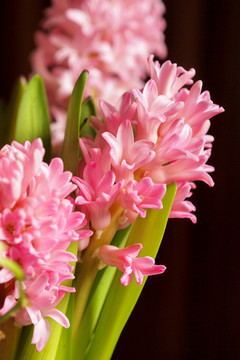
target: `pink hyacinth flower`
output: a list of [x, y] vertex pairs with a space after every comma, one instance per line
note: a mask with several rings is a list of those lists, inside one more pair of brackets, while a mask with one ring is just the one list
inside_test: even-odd
[[172, 64], [169, 60], [164, 62], [161, 67], [158, 61], [155, 62], [153, 61], [154, 57], [152, 54], [148, 59], [149, 65], [150, 75], [151, 79], [153, 79], [157, 85], [159, 95], [164, 95], [170, 98], [176, 95], [179, 90], [185, 85], [194, 83], [193, 82], [192, 78], [195, 74], [195, 70], [193, 68], [187, 71], [182, 67], [176, 65], [178, 64]]
[[102, 134], [103, 138], [107, 141], [111, 149], [110, 153], [112, 160], [112, 164], [114, 168], [116, 176], [116, 180], [119, 181], [123, 179], [126, 181], [133, 179], [133, 172], [145, 164], [151, 161], [155, 157], [155, 153], [153, 150], [154, 145], [152, 142], [145, 140], [134, 141], [134, 137], [131, 123], [129, 120], [125, 120], [119, 127], [116, 137], [110, 133], [106, 132]]
[[163, 273], [165, 271], [166, 267], [162, 265], [155, 265], [154, 259], [148, 256], [140, 258], [136, 258], [139, 252], [142, 248], [142, 244], [138, 243], [123, 249], [120, 249], [114, 246], [110, 245], [105, 245], [101, 247], [99, 252], [99, 256], [102, 262], [110, 266], [117, 267], [119, 270], [124, 272], [121, 278], [121, 284], [125, 286], [129, 285], [132, 280], [132, 274], [134, 274], [138, 285], [142, 284], [144, 276], [154, 275]]
[[197, 220], [196, 216], [191, 212], [196, 210], [195, 206], [189, 201], [185, 199], [189, 198], [192, 194], [191, 189], [195, 189], [196, 185], [192, 182], [183, 182], [181, 183], [177, 183], [177, 191], [174, 198], [170, 213], [169, 218], [189, 218], [194, 224], [198, 221]]
[[[65, 327], [69, 327], [69, 322], [65, 315], [55, 308], [67, 292], [75, 292], [74, 288], [61, 285], [64, 281], [73, 279], [73, 267], [70, 263], [77, 261], [77, 257], [67, 250], [72, 242], [84, 240], [91, 235], [92, 231], [82, 229], [87, 223], [84, 214], [74, 210], [76, 205], [67, 197], [77, 188], [71, 181], [72, 173], [63, 170], [63, 161], [57, 158], [53, 159], [49, 165], [43, 162], [44, 149], [41, 139], [36, 139], [31, 143], [27, 141], [22, 145], [16, 142], [5, 146], [0, 150], [0, 239], [2, 247], [1, 256], [17, 262], [21, 267], [25, 275], [22, 285], [26, 300], [26, 306], [12, 314], [16, 324], [24, 326], [34, 324], [32, 343], [36, 344], [37, 351], [41, 351], [45, 345], [50, 335], [50, 325], [46, 317], [50, 317]], [[2, 306], [0, 310], [0, 316], [5, 315], [17, 302], [20, 296], [18, 283], [11, 272], [4, 268], [0, 268], [0, 283], [3, 290]]]
[[126, 185], [122, 192], [120, 193], [119, 198], [120, 204], [126, 209], [135, 212], [142, 217], [146, 216], [146, 209], [150, 208], [155, 209], [162, 209], [162, 199], [165, 194], [166, 190], [166, 186], [163, 184], [155, 184], [150, 177], [144, 177], [139, 183], [134, 180], [130, 180]]
[[83, 179], [78, 178], [74, 176], [73, 180], [78, 187], [78, 195], [75, 200], [76, 204], [80, 206], [81, 209], [85, 209], [85, 213], [89, 213], [89, 220], [93, 228], [97, 230], [101, 230], [109, 225], [111, 220], [111, 215], [109, 211], [110, 208], [116, 199], [123, 186], [123, 182], [119, 182], [115, 184], [115, 176], [114, 172], [110, 170], [103, 175], [98, 166], [95, 162], [90, 162], [92, 163], [87, 164], [83, 172]]

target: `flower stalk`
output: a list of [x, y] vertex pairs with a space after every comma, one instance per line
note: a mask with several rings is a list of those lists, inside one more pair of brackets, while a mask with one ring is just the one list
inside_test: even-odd
[[112, 206], [111, 212], [112, 216], [111, 218], [111, 222], [108, 227], [101, 231], [100, 234], [96, 231], [92, 236], [88, 247], [78, 263], [77, 263], [75, 275], [75, 283], [74, 283], [76, 290], [75, 302], [77, 305], [75, 308], [74, 316], [73, 317], [74, 321], [73, 326], [73, 336], [75, 336], [77, 330], [80, 325], [81, 321], [87, 302], [93, 283], [98, 272], [99, 268], [100, 259], [96, 255], [98, 251], [103, 245], [110, 244], [116, 232], [119, 227], [119, 220], [123, 211], [118, 202]]

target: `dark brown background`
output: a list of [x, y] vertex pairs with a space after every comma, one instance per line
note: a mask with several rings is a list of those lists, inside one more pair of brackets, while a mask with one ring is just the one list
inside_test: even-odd
[[[158, 262], [166, 265], [168, 269], [164, 275], [150, 278], [116, 348], [113, 359], [210, 360], [240, 360], [240, 301], [239, 210], [239, 137], [240, 73], [239, 69], [240, 51], [240, 15], [240, 3], [236, 0], [165, 0], [167, 25], [166, 37], [169, 51], [168, 58], [187, 68], [194, 67], [197, 71], [196, 79], [203, 79], [204, 90], [210, 90], [213, 101], [225, 108], [226, 112], [213, 119], [210, 133], [216, 138], [210, 163], [217, 167], [213, 177], [216, 184], [211, 190], [207, 185], [199, 183], [193, 198], [194, 203], [197, 207], [198, 224], [194, 225], [188, 220], [170, 220], [158, 257]], [[0, 80], [0, 94], [7, 98], [14, 80], [20, 74], [28, 75], [30, 68], [27, 60], [29, 52], [33, 47], [33, 33], [37, 28], [44, 8], [50, 1], [30, 0], [0, 0], [0, 33], [1, 37]]]

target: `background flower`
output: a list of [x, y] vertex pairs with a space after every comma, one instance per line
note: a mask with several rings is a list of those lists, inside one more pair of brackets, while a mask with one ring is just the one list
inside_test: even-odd
[[56, 121], [52, 126], [53, 144], [56, 148], [58, 143], [62, 141], [62, 135], [65, 125], [62, 114], [66, 112], [68, 101], [74, 85], [79, 75], [84, 69], [88, 69], [90, 72], [84, 97], [91, 95], [95, 100], [98, 109], [98, 100], [102, 99], [113, 102], [124, 92], [129, 90], [133, 87], [141, 87], [147, 74], [147, 65], [146, 60], [149, 54], [153, 53], [161, 58], [166, 57], [166, 46], [164, 40], [165, 21], [163, 15], [165, 8], [161, 0], [120, 0], [52, 0], [52, 6], [45, 11], [45, 16], [42, 22], [42, 31], [38, 31], [35, 36], [36, 48], [32, 54], [31, 59], [33, 71], [41, 74], [45, 82], [53, 116]]

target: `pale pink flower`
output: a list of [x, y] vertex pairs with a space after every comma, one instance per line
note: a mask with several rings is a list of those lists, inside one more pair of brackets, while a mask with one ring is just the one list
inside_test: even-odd
[[[153, 78], [148, 81], [142, 91], [133, 88], [131, 92], [123, 94], [117, 106], [101, 101], [102, 118], [92, 118], [92, 122], [97, 134], [95, 139], [81, 139], [80, 143], [84, 160], [80, 161], [79, 175], [83, 173], [85, 165], [94, 161], [101, 170], [101, 177], [106, 172], [110, 171], [114, 172], [117, 182], [123, 180], [125, 184], [119, 195], [118, 199], [125, 210], [123, 216], [126, 221], [125, 224], [134, 222], [137, 214], [143, 216], [145, 212], [145, 195], [142, 184], [149, 190], [149, 178], [155, 186], [164, 186], [172, 182], [177, 182], [178, 188], [171, 216], [189, 218], [196, 223], [196, 217], [192, 213], [195, 209], [194, 205], [185, 199], [189, 197], [194, 186], [193, 181], [202, 180], [212, 187], [214, 183], [209, 173], [215, 169], [206, 163], [211, 155], [211, 148], [213, 137], [207, 134], [210, 124], [209, 118], [223, 111], [223, 109], [213, 103], [208, 92], [201, 93], [202, 84], [199, 80], [188, 90], [182, 86], [193, 83], [192, 78], [195, 72], [193, 69], [187, 71], [168, 61], [161, 66], [150, 57], [149, 59], [150, 69]], [[155, 207], [154, 196], [149, 196], [148, 208]]]
[[192, 181], [202, 180], [212, 187], [214, 183], [209, 173], [215, 170], [213, 167], [206, 164], [211, 154], [211, 149], [213, 137], [207, 134], [210, 126], [210, 118], [225, 110], [212, 102], [208, 92], [201, 93], [202, 85], [201, 81], [196, 82], [189, 90], [183, 87], [193, 83], [192, 77], [196, 74], [194, 68], [188, 71], [168, 61], [161, 65], [157, 62], [153, 62], [153, 56], [149, 56], [149, 67], [151, 79], [147, 82], [143, 90], [133, 89], [131, 92], [137, 105], [137, 111], [131, 123], [135, 126], [136, 139], [148, 139], [154, 142], [154, 149], [155, 155], [151, 161], [143, 165], [145, 172], [145, 176], [150, 176], [154, 182], [167, 184], [173, 182], [178, 182], [178, 191], [182, 193], [176, 196], [179, 202], [171, 216], [190, 217], [195, 223], [196, 217], [190, 213], [196, 208], [189, 202], [184, 202], [184, 195], [187, 197], [191, 195]]
[[153, 183], [152, 179], [148, 177], [144, 177], [140, 182], [134, 180], [130, 180], [126, 185], [121, 193], [120, 192], [119, 199], [120, 203], [123, 207], [125, 209], [135, 212], [142, 217], [146, 216], [146, 209], [150, 208], [157, 209], [162, 209], [162, 199], [165, 194], [166, 190], [166, 186], [162, 184], [157, 184]]
[[176, 95], [181, 88], [185, 85], [194, 83], [193, 82], [192, 78], [195, 74], [195, 70], [191, 68], [188, 72], [182, 67], [177, 66], [177, 64], [172, 64], [169, 60], [164, 62], [161, 67], [158, 61], [153, 61], [154, 57], [152, 54], [148, 59], [149, 66], [150, 76], [155, 82], [157, 86], [159, 95], [164, 95], [170, 98]]
[[111, 219], [111, 215], [109, 211], [110, 207], [116, 200], [123, 185], [123, 182], [117, 182], [115, 185], [115, 176], [114, 172], [110, 170], [104, 174], [103, 174], [98, 166], [95, 162], [91, 162], [86, 165], [83, 172], [83, 179], [78, 178], [74, 176], [73, 180], [77, 185], [79, 189], [78, 194], [75, 201], [80, 207], [87, 214], [93, 228], [97, 230], [101, 230], [110, 224]]
[[50, 8], [46, 10], [42, 26], [43, 30], [36, 33], [36, 48], [31, 57], [33, 71], [42, 75], [46, 86], [50, 105], [54, 107], [54, 114], [56, 120], [61, 122], [60, 126], [53, 125], [53, 145], [60, 146], [62, 134], [56, 134], [56, 128], [62, 129], [62, 118], [58, 119], [57, 107], [66, 111], [70, 94], [79, 75], [85, 69], [90, 70], [86, 89], [85, 96], [91, 96], [97, 101], [102, 98], [113, 103], [123, 92], [128, 91], [133, 87], [142, 87], [144, 79], [147, 73], [147, 58], [151, 52], [161, 58], [166, 57], [166, 46], [164, 40], [165, 21], [163, 15], [165, 8], [161, 0], [144, 0], [140, 2], [136, 0], [77, 0], [73, 1], [67, 0], [54, 0]]
[[101, 247], [99, 252], [99, 256], [102, 262], [110, 266], [117, 267], [120, 271], [124, 272], [121, 278], [121, 284], [125, 286], [129, 285], [132, 280], [132, 275], [134, 274], [138, 285], [142, 285], [143, 277], [146, 276], [160, 274], [165, 271], [166, 267], [162, 265], [155, 265], [154, 259], [148, 256], [136, 258], [139, 252], [142, 248], [142, 244], [138, 243], [140, 244], [135, 244], [123, 249], [120, 249], [114, 246], [110, 245], [105, 245]]
[[106, 101], [100, 100], [99, 104], [104, 122], [99, 118], [95, 117], [91, 117], [91, 123], [96, 131], [96, 136], [93, 142], [99, 146], [99, 147], [103, 148], [105, 143], [101, 135], [105, 132], [109, 132], [113, 135], [116, 136], [120, 125], [127, 120], [132, 122], [135, 114], [136, 108], [136, 104], [133, 100], [131, 95], [129, 92], [125, 92], [118, 100], [116, 105], [114, 106]]
[[102, 173], [103, 174], [110, 170], [111, 168], [111, 158], [108, 144], [104, 141], [103, 145], [99, 147], [98, 146], [95, 142], [95, 141], [89, 139], [83, 138], [79, 138], [79, 142], [83, 157], [79, 163], [78, 176], [81, 177], [83, 173], [85, 165], [91, 162], [95, 162], [98, 166]]
[[197, 219], [195, 215], [191, 212], [196, 210], [195, 206], [189, 201], [185, 199], [188, 199], [192, 194], [191, 190], [196, 188], [195, 184], [191, 182], [183, 182], [181, 183], [177, 183], [177, 191], [175, 196], [173, 202], [170, 213], [169, 218], [188, 218], [194, 223], [196, 223]]
[[[34, 332], [32, 342], [36, 345], [37, 351], [41, 351], [50, 336], [50, 326], [46, 317], [51, 317], [67, 328], [69, 323], [65, 315], [54, 308], [68, 291], [72, 292], [76, 289], [60, 285], [66, 280], [75, 278], [72, 272], [73, 268], [69, 263], [78, 260], [75, 256], [67, 250], [71, 242], [87, 238], [93, 233], [88, 230], [81, 230], [86, 224], [85, 215], [79, 212], [74, 212], [74, 204], [67, 197], [76, 187], [71, 181], [71, 173], [63, 170], [63, 164], [61, 159], [54, 158], [49, 165], [43, 162], [44, 149], [40, 139], [36, 139], [32, 143], [26, 142], [22, 145], [14, 141], [11, 146], [7, 145], [0, 150], [0, 184], [1, 196], [0, 219], [0, 240], [4, 247], [1, 256], [12, 259], [21, 265], [25, 275], [22, 285], [27, 301], [27, 306], [13, 315], [17, 324], [24, 325], [34, 324]], [[19, 290], [18, 283], [8, 269], [2, 268], [0, 272], [0, 283], [5, 289], [5, 297], [2, 308], [0, 310], [0, 315], [6, 314], [16, 303], [19, 296]], [[4, 195], [9, 190], [9, 196]]]
[[134, 171], [141, 167], [152, 160], [155, 155], [153, 148], [154, 144], [152, 142], [145, 140], [134, 141], [134, 137], [133, 133], [132, 126], [129, 120], [125, 120], [119, 127], [116, 137], [110, 133], [106, 132], [102, 134], [103, 138], [107, 141], [111, 149], [110, 154], [112, 159], [112, 163], [116, 176], [117, 181], [124, 179], [125, 181], [132, 180]]
[[0, 172], [1, 176], [0, 181], [0, 191], [1, 195], [0, 200], [0, 212], [5, 208], [11, 208], [24, 196], [29, 183], [32, 179], [40, 165], [44, 154], [44, 150], [40, 139], [36, 139], [32, 144], [26, 142], [22, 145], [16, 142], [12, 142], [12, 146], [6, 145], [0, 150]]
[[136, 120], [133, 122], [135, 126], [136, 134], [136, 139], [146, 139], [156, 143], [158, 138], [158, 129], [161, 123], [165, 121], [165, 116], [162, 114], [167, 111], [169, 107], [173, 102], [165, 96], [158, 96], [158, 92], [156, 84], [153, 80], [149, 80], [146, 84], [142, 92], [137, 89], [133, 89], [132, 92], [137, 105], [137, 109]]

